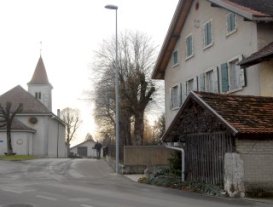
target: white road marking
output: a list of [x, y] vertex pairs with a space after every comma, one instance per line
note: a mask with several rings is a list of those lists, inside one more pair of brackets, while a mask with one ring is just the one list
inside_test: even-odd
[[20, 190], [17, 190], [10, 188], [6, 187], [1, 189], [3, 191], [19, 194], [21, 194], [24, 193]]
[[36, 195], [37, 198], [40, 198], [52, 201], [56, 201], [57, 199], [53, 197], [46, 196], [40, 195]]
[[78, 202], [91, 202], [92, 200], [88, 198], [70, 198], [69, 201]]
[[94, 207], [92, 205], [82, 204], [79, 206], [84, 207]]

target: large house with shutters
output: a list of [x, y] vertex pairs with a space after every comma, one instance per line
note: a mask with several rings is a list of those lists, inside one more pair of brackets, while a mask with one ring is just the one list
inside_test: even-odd
[[[20, 155], [33, 155], [37, 157], [66, 157], [65, 134], [65, 124], [59, 117], [52, 112], [52, 86], [49, 81], [42, 57], [40, 57], [32, 78], [28, 85], [28, 91], [27, 91], [18, 85], [0, 96], [0, 102], [2, 106], [5, 106], [8, 101], [12, 104], [12, 112], [21, 102], [23, 105], [23, 111], [16, 115], [12, 123], [11, 132], [13, 152]], [[7, 147], [6, 130], [5, 127], [0, 128], [0, 154], [7, 152]]]
[[166, 131], [162, 138], [166, 142], [179, 142], [185, 152], [186, 169], [181, 169], [187, 180], [195, 180], [216, 184], [224, 184], [227, 192], [231, 195], [236, 191], [243, 196], [244, 192], [253, 191], [260, 189], [273, 192], [273, 130], [272, 116], [273, 96], [273, 0], [180, 0], [178, 4], [162, 47], [152, 75], [153, 79], [165, 80], [165, 97]]
[[152, 76], [153, 79], [160, 79], [165, 81], [165, 97], [166, 125], [169, 126], [177, 112], [191, 90], [196, 91], [203, 91], [216, 93], [265, 96], [273, 96], [273, 78], [272, 61], [265, 62], [261, 64], [251, 66], [248, 68], [242, 68], [237, 64], [248, 56], [273, 42], [273, 2], [269, 0], [256, 1], [248, 0], [180, 0], [177, 7], [155, 66]]

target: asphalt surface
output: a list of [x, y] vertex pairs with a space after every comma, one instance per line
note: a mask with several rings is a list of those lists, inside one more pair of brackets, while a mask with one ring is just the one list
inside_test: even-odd
[[130, 207], [211, 207], [255, 206], [272, 206], [272, 203], [267, 203], [238, 199], [219, 198], [204, 196], [199, 194], [184, 192], [177, 190], [164, 188], [137, 183], [121, 175], [116, 175], [104, 160], [76, 159], [39, 159], [30, 161], [14, 162], [0, 161], [0, 207]]

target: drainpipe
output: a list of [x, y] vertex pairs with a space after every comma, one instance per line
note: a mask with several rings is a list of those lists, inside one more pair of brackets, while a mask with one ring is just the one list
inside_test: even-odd
[[183, 148], [176, 147], [165, 145], [165, 147], [173, 150], [180, 151], [181, 151], [181, 181], [184, 182], [185, 180], [185, 153]]

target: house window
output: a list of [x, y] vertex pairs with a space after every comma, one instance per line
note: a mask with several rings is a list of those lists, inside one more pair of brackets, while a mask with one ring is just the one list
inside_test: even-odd
[[35, 92], [35, 98], [41, 100], [41, 92]]
[[217, 83], [218, 78], [217, 75], [217, 69], [212, 69], [207, 72], [203, 73], [198, 76], [198, 89], [199, 91], [214, 92], [218, 92]]
[[235, 60], [234, 60], [230, 62], [229, 63], [229, 74], [230, 72], [229, 79], [230, 85], [229, 89], [231, 90], [235, 90], [241, 88], [240, 83], [240, 66], [236, 64], [240, 61], [237, 59]]
[[179, 86], [177, 85], [171, 88], [171, 109], [175, 109], [179, 107], [179, 99], [180, 101], [179, 94]]
[[229, 13], [227, 16], [227, 35], [228, 35], [236, 31], [236, 15], [233, 13]]
[[178, 51], [174, 51], [172, 56], [172, 60], [173, 66], [176, 66], [178, 63]]
[[213, 77], [213, 70], [211, 70], [205, 73], [205, 91], [209, 92], [213, 92], [214, 91], [213, 86], [213, 80], [214, 82]]
[[239, 58], [237, 58], [225, 63], [221, 64], [221, 86], [221, 90], [222, 92], [235, 91], [241, 89], [241, 88], [246, 86], [245, 75], [245, 70], [241, 68], [240, 67], [240, 66], [236, 64], [239, 62]]
[[203, 35], [204, 49], [208, 48], [208, 47], [212, 46], [213, 42], [212, 35], [212, 21], [209, 21], [205, 23], [204, 26], [203, 31]]
[[190, 79], [192, 80], [188, 80], [186, 84], [187, 88], [187, 96], [194, 88], [194, 79]]
[[190, 35], [186, 37], [186, 59], [188, 59], [192, 57], [193, 55], [193, 39], [192, 35]]

